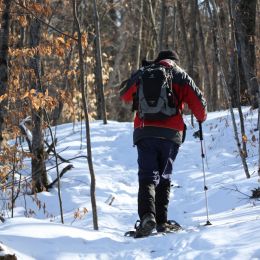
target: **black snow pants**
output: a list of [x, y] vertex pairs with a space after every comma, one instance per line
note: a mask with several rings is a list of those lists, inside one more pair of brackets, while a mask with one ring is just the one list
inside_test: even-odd
[[138, 212], [140, 219], [147, 213], [153, 213], [155, 216], [157, 224], [167, 222], [167, 217], [171, 182], [172, 166], [179, 149], [179, 145], [169, 140], [158, 138], [144, 138], [137, 143], [138, 157], [138, 164], [139, 168], [138, 175], [139, 180], [138, 201]]

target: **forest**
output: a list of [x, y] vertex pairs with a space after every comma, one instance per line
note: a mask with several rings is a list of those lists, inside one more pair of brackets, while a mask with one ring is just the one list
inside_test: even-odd
[[[260, 72], [260, 6], [258, 0], [94, 0], [0, 0], [0, 21], [1, 25], [0, 36], [0, 176], [1, 198], [8, 198], [2, 202], [0, 219], [5, 221], [6, 211], [13, 212], [16, 199], [24, 192], [37, 193], [51, 189], [54, 184], [60, 185], [60, 180], [65, 173], [71, 170], [71, 166], [59, 167], [59, 162], [67, 161], [56, 150], [56, 145], [59, 138], [55, 131], [56, 126], [67, 123], [83, 122], [86, 131], [87, 161], [86, 167], [89, 171], [91, 178], [91, 200], [93, 209], [94, 229], [98, 229], [95, 196], [95, 176], [92, 159], [90, 131], [90, 123], [100, 119], [105, 126], [109, 120], [121, 122], [131, 122], [133, 118], [131, 106], [120, 102], [119, 91], [121, 86], [130, 75], [140, 67], [143, 59], [154, 60], [160, 50], [175, 50], [180, 58], [180, 65], [194, 80], [205, 96], [209, 113], [226, 109], [230, 111], [237, 150], [241, 159], [246, 178], [250, 178], [247, 162], [247, 138], [242, 107], [249, 107], [260, 112], [259, 78]], [[49, 183], [46, 161], [50, 155], [55, 157], [57, 176], [55, 182]], [[30, 159], [30, 178], [23, 178], [24, 162]], [[259, 119], [258, 127], [254, 129], [253, 140], [259, 147]], [[235, 120], [234, 109], [239, 110], [239, 123]], [[259, 159], [258, 173], [260, 177], [260, 154]], [[60, 209], [62, 217], [62, 205], [60, 197]], [[190, 113], [187, 107], [185, 114]], [[24, 139], [27, 145], [23, 147]]]

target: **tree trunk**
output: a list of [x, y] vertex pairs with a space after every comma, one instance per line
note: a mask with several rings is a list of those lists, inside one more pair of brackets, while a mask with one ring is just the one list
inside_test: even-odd
[[[212, 22], [211, 22], [214, 27], [212, 28], [216, 31], [213, 32], [218, 34], [218, 33], [222, 32], [219, 19], [218, 13], [217, 11], [218, 9], [216, 5], [215, 0], [205, 0], [207, 4], [209, 13], [211, 13]], [[228, 47], [225, 43], [224, 39], [223, 34], [222, 34], [218, 36], [222, 38], [220, 38], [218, 43], [220, 48], [218, 49], [219, 53], [217, 54], [221, 55], [223, 64], [221, 64], [223, 69], [224, 69], [225, 74], [225, 78], [227, 78], [228, 70], [229, 66], [228, 61]], [[216, 36], [216, 42], [218, 38]], [[212, 7], [213, 5], [213, 9]], [[211, 10], [212, 8], [212, 12]]]
[[197, 42], [197, 30], [196, 26], [198, 11], [197, 4], [197, 0], [193, 0], [191, 4], [192, 5], [191, 12], [192, 16], [191, 17], [191, 21], [192, 27], [191, 36], [190, 43], [191, 41], [191, 46], [190, 50], [191, 50], [190, 56], [191, 58], [189, 66], [189, 71], [190, 75], [195, 81], [198, 84], [199, 77], [195, 70], [194, 69], [196, 66], [196, 60], [198, 59]]
[[[258, 140], [260, 140], [260, 92], [259, 90], [258, 97], [258, 121], [257, 125], [258, 131]], [[260, 182], [260, 142], [258, 142], [258, 182]]]
[[[5, 0], [4, 3], [4, 9], [2, 13], [1, 23], [0, 38], [0, 96], [4, 95], [7, 91], [8, 77], [8, 55], [9, 37], [9, 33], [10, 13], [10, 9], [11, 1], [7, 0]], [[0, 150], [1, 148], [1, 144], [3, 140], [2, 131], [3, 133], [4, 125], [4, 116], [6, 112], [5, 107], [6, 103], [4, 99], [0, 104]]]
[[223, 109], [223, 105], [218, 103], [221, 103], [219, 102], [218, 101], [220, 96], [218, 93], [218, 66], [216, 50], [214, 49], [212, 49], [212, 61], [213, 59], [212, 68], [212, 93], [210, 97], [209, 102], [211, 102], [212, 111], [216, 111], [219, 107], [222, 107]]
[[160, 28], [159, 39], [159, 43], [158, 50], [160, 51], [164, 49], [165, 49], [164, 37], [165, 33], [166, 14], [167, 9], [165, 0], [162, 0], [161, 3], [161, 19]]
[[138, 36], [137, 43], [136, 60], [136, 67], [135, 65], [136, 71], [140, 66], [140, 57], [141, 51], [142, 39], [142, 35], [143, 19], [143, 0], [140, 0], [140, 10], [138, 10], [139, 14], [139, 25]]
[[176, 37], [177, 39], [177, 18], [176, 20], [177, 14], [176, 9], [176, 5], [174, 2], [173, 11], [173, 30], [172, 34], [173, 42], [173, 50], [176, 50], [177, 42]]
[[94, 230], [98, 230], [98, 221], [97, 210], [95, 192], [96, 183], [94, 170], [92, 158], [91, 142], [90, 133], [90, 128], [88, 110], [88, 106], [87, 102], [88, 98], [88, 94], [87, 87], [85, 90], [86, 84], [85, 79], [84, 64], [83, 55], [82, 40], [82, 36], [79, 22], [77, 14], [76, 1], [77, 0], [73, 0], [73, 12], [74, 20], [76, 25], [76, 29], [78, 37], [78, 47], [79, 57], [80, 79], [80, 85], [82, 97], [83, 107], [85, 119], [86, 134], [87, 146], [87, 156], [89, 169], [91, 180], [91, 184], [90, 191], [92, 207], [93, 223]]
[[[177, 7], [179, 16], [182, 38], [184, 44], [184, 48], [186, 56], [186, 60], [185, 63], [188, 69], [187, 68], [188, 72], [192, 79], [194, 75], [193, 67], [194, 61], [194, 56], [191, 55], [190, 48], [189, 46], [187, 32], [185, 24], [185, 20], [184, 16], [183, 9], [182, 1], [178, 0], [177, 3]], [[195, 37], [196, 33], [196, 14], [193, 13], [193, 25], [192, 36]], [[191, 125], [194, 126], [194, 119], [192, 114], [191, 119]], [[195, 50], [195, 46], [193, 45], [192, 52], [194, 55]], [[192, 38], [194, 44], [196, 42], [196, 38]], [[196, 0], [192, 0], [194, 1]]]
[[[223, 83], [225, 95], [228, 103], [231, 115], [235, 139], [240, 157], [242, 162], [246, 177], [250, 179], [250, 176], [246, 159], [245, 155], [242, 148], [241, 147], [241, 143], [239, 139], [237, 126], [236, 123], [234, 112], [232, 105], [231, 98], [228, 87], [225, 73], [223, 68], [226, 66], [222, 65], [226, 63], [226, 61], [223, 61], [223, 58], [220, 52], [220, 48], [217, 44], [217, 48], [216, 50], [218, 54], [217, 57], [217, 61], [220, 69], [221, 77]], [[212, 31], [218, 35], [214, 36], [219, 39], [222, 44], [223, 44], [223, 39], [221, 33], [220, 27], [220, 23], [216, 12], [217, 10], [215, 0], [211, 0], [212, 5], [214, 11], [216, 15], [215, 17], [217, 25], [217, 31], [215, 31], [212, 27]], [[211, 23], [212, 26], [215, 23]], [[226, 57], [228, 56], [224, 56], [224, 60]]]
[[179, 23], [181, 28], [182, 40], [184, 45], [184, 49], [186, 54], [186, 59], [185, 63], [188, 68], [188, 75], [189, 73], [192, 77], [190, 69], [191, 67], [191, 59], [189, 47], [188, 43], [186, 27], [185, 26], [185, 22], [182, 5], [182, 1], [178, 0], [177, 3], [177, 8], [180, 22], [179, 20]]
[[247, 152], [246, 141], [245, 143], [244, 138], [246, 135], [245, 133], [244, 120], [241, 105], [241, 95], [240, 97], [241, 90], [240, 92], [241, 86], [240, 82], [239, 63], [238, 52], [237, 43], [235, 35], [234, 22], [233, 12], [231, 4], [231, 0], [229, 0], [229, 11], [231, 26], [231, 36], [233, 48], [234, 64], [234, 68], [236, 81], [236, 85], [237, 91], [236, 90], [237, 95], [236, 99], [238, 107], [239, 114], [240, 120], [241, 129], [242, 141], [243, 150], [242, 151], [245, 158], [247, 157]]
[[200, 14], [197, 0], [196, 0], [195, 4], [196, 4], [197, 13], [197, 17], [199, 33], [199, 38], [201, 53], [201, 58], [203, 65], [205, 77], [205, 86], [206, 84], [205, 91], [206, 97], [208, 105], [207, 107], [209, 111], [212, 111], [212, 101], [211, 88], [210, 75], [207, 57], [205, 43], [204, 35], [202, 27]]
[[[32, 159], [31, 163], [32, 167], [32, 186], [33, 192], [40, 192], [47, 189], [48, 184], [47, 177], [44, 152], [44, 147], [43, 124], [43, 108], [36, 109], [32, 108], [32, 121], [33, 125], [32, 134]], [[41, 65], [40, 58], [39, 54], [35, 54], [33, 58], [30, 59], [30, 66], [33, 70], [35, 75], [31, 80], [31, 88], [35, 88], [37, 93], [44, 93], [41, 84]], [[40, 32], [41, 28], [40, 21], [33, 17], [30, 27], [30, 47], [34, 48], [38, 46], [40, 42]], [[37, 0], [36, 3], [41, 3], [41, 1]]]
[[232, 0], [232, 6], [234, 11], [234, 23], [236, 34], [236, 39], [238, 47], [238, 55], [240, 62], [240, 68], [243, 73], [249, 94], [252, 107], [254, 108], [258, 107], [257, 92], [258, 94], [258, 84], [256, 74], [256, 64], [255, 45], [256, 29], [255, 31], [256, 11], [256, 0], [241, 0], [237, 1]]
[[153, 35], [155, 43], [156, 44], [155, 49], [159, 48], [158, 35], [156, 28], [156, 23], [155, 19], [154, 12], [151, 0], [148, 0], [148, 3], [151, 16], [152, 27]]
[[95, 32], [96, 33], [95, 38], [95, 43], [96, 63], [96, 75], [97, 91], [98, 95], [97, 104], [98, 119], [103, 119], [103, 124], [107, 124], [106, 106], [105, 102], [104, 91], [103, 81], [102, 66], [103, 68], [102, 61], [101, 43], [100, 36], [100, 29], [99, 16], [97, 8], [96, 0], [93, 0], [94, 12]]

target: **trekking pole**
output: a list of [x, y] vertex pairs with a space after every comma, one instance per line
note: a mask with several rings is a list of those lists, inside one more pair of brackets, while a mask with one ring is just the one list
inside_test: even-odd
[[199, 132], [201, 148], [202, 165], [203, 174], [204, 182], [205, 199], [206, 205], [207, 222], [206, 222], [205, 226], [208, 225], [212, 225], [210, 221], [209, 220], [208, 204], [207, 191], [208, 189], [206, 185], [206, 177], [205, 173], [204, 160], [205, 156], [203, 148], [203, 139], [202, 124], [203, 123], [199, 122]]

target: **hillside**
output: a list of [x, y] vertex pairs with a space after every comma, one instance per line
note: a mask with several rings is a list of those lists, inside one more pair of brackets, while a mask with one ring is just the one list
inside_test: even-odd
[[[65, 159], [78, 158], [70, 161], [74, 167], [63, 176], [61, 180], [64, 217], [65, 225], [60, 222], [57, 188], [38, 194], [37, 198], [28, 196], [20, 196], [17, 201], [13, 219], [7, 218], [5, 223], [0, 224], [0, 240], [4, 246], [22, 260], [36, 259], [41, 260], [113, 259], [185, 259], [260, 259], [260, 201], [250, 199], [251, 191], [259, 186], [257, 173], [258, 161], [258, 142], [254, 140], [254, 135], [258, 136], [258, 132], [254, 132], [257, 122], [257, 112], [244, 108], [249, 150], [248, 164], [251, 178], [246, 179], [234, 140], [230, 114], [226, 111], [210, 113], [207, 121], [203, 124], [204, 138], [206, 179], [208, 190], [209, 219], [212, 225], [204, 226], [207, 220], [206, 215], [201, 153], [199, 140], [194, 138], [193, 134], [198, 128], [191, 128], [189, 116], [185, 120], [188, 128], [186, 140], [181, 148], [175, 163], [169, 211], [169, 218], [177, 221], [186, 229], [176, 234], [161, 235], [138, 239], [124, 238], [124, 232], [133, 229], [137, 216], [137, 164], [136, 149], [132, 145], [132, 123], [122, 123], [111, 121], [106, 126], [99, 121], [91, 123], [91, 130], [93, 158], [97, 186], [96, 193], [98, 211], [99, 231], [93, 231], [90, 198], [89, 194], [90, 180], [86, 158], [79, 155], [86, 155], [85, 142], [81, 143], [80, 124], [74, 126], [70, 124], [60, 125], [57, 129], [58, 142], [57, 150]], [[56, 172], [54, 167], [49, 173], [50, 182], [56, 177]], [[49, 158], [48, 167], [52, 168], [55, 164], [54, 158]], [[25, 175], [30, 173], [30, 168], [24, 170]], [[60, 170], [67, 165], [62, 163]]]

